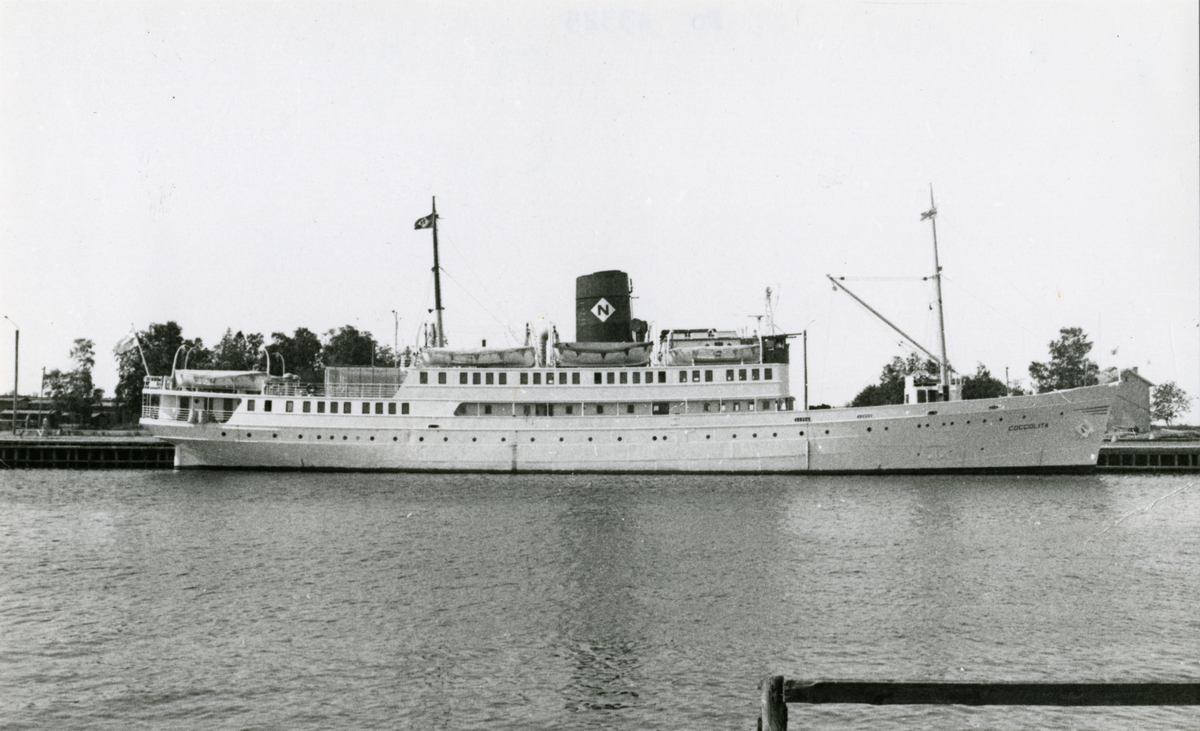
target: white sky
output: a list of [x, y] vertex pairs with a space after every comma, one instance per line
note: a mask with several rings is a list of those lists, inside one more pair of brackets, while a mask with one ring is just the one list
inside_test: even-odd
[[[72, 339], [90, 337], [98, 345], [97, 384], [111, 394], [117, 378], [111, 348], [130, 328], [173, 319], [212, 346], [227, 328], [265, 333], [355, 325], [390, 345], [398, 310], [401, 346], [413, 342], [432, 300], [430, 234], [412, 227], [438, 196], [447, 332], [453, 345], [503, 344], [506, 331], [546, 319], [574, 339], [574, 277], [602, 269], [623, 268], [635, 282], [635, 314], [660, 327], [746, 327], [762, 312], [766, 286], [779, 295], [775, 321], [785, 331], [809, 330], [810, 401], [843, 405], [903, 349], [889, 330], [828, 284], [824, 274], [892, 278], [932, 273], [930, 226], [918, 220], [935, 188], [950, 360], [967, 373], [980, 361], [999, 377], [1023, 378], [1064, 326], [1084, 327], [1100, 367], [1136, 365], [1153, 382], [1171, 380], [1200, 396], [1200, 80], [1196, 2], [1108, 3], [673, 2], [79, 3], [0, 3], [0, 312], [21, 325], [20, 391], [36, 392], [42, 368], [67, 368]], [[932, 350], [938, 338], [929, 282], [863, 281], [847, 284]], [[12, 328], [0, 328], [0, 391], [12, 386]]]

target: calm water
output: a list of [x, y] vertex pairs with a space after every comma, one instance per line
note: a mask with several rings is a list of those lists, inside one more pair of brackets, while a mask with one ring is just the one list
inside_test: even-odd
[[[0, 471], [0, 725], [5, 728], [354, 729], [752, 729], [757, 715], [757, 682], [764, 675], [917, 679], [1195, 680], [1200, 678], [1200, 492], [1191, 477], [603, 477]], [[827, 729], [998, 728], [1200, 728], [1200, 709], [990, 709], [791, 706], [793, 726]]]

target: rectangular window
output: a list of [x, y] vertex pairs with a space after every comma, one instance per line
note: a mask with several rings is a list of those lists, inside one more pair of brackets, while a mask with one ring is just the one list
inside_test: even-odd
[[726, 381], [735, 381], [734, 374], [734, 370], [728, 369], [726, 372]]
[[506, 385], [507, 381], [507, 374], [503, 372], [498, 374], [498, 381], [499, 385]]
[[421, 371], [419, 375], [419, 384], [428, 384], [428, 372]]
[[601, 403], [596, 406], [596, 412], [599, 416], [600, 415], [604, 414], [604, 407]]
[[304, 401], [302, 404], [302, 410], [305, 414], [311, 412], [311, 401]]
[[747, 377], [746, 369], [738, 369], [738, 381], [745, 381]]
[[489, 371], [486, 375], [486, 385], [494, 385], [494, 374]]
[[330, 402], [330, 413], [334, 414], [338, 413], [339, 409], [339, 402]]
[[700, 380], [700, 371], [696, 370], [697, 371], [692, 371], [692, 381], [695, 382], [699, 382]]
[[540, 385], [542, 381], [542, 373], [533, 373], [533, 385]]
[[535, 404], [535, 416], [547, 416], [547, 404]]
[[573, 414], [573, 405], [565, 405], [565, 412], [568, 416]]
[[367, 402], [362, 402], [361, 407], [361, 414], [370, 414], [370, 404]]
[[645, 384], [652, 384], [654, 381], [654, 374], [652, 371], [648, 371], [645, 375]]
[[608, 371], [606, 380], [608, 384], [614, 384], [615, 381], [613, 372], [609, 372]]
[[573, 372], [571, 375], [571, 383], [574, 385], [579, 385], [581, 381], [580, 374], [577, 372]]
[[480, 385], [482, 376], [479, 372], [472, 373], [472, 385]]
[[635, 405], [633, 404], [628, 404], [627, 407], [627, 413], [630, 414], [634, 414], [635, 412]]
[[527, 404], [523, 406], [523, 415], [526, 416], [530, 416], [531, 414], [531, 406]]
[[565, 385], [567, 382], [567, 372], [562, 372], [558, 374], [558, 383], [561, 385]]
[[250, 398], [247, 402], [247, 411], [255, 411], [255, 400]]
[[641, 376], [640, 372], [634, 372], [632, 375], [632, 384], [640, 384], [641, 381], [640, 376]]
[[272, 405], [273, 405], [271, 400], [264, 400], [263, 410], [266, 412], [272, 412]]
[[343, 402], [343, 413], [348, 414], [352, 413], [351, 402]]
[[688, 374], [686, 370], [680, 370], [679, 373], [679, 383], [688, 383]]
[[375, 415], [383, 415], [383, 402], [375, 402]]
[[747, 406], [749, 411], [754, 411], [755, 409], [755, 404], [752, 400], [746, 404], [748, 405]]
[[529, 382], [529, 374], [523, 371], [520, 375], [520, 385], [527, 385]]
[[468, 384], [468, 374], [465, 372], [461, 372], [459, 375], [459, 381], [460, 385], [464, 385]]
[[405, 415], [410, 414], [409, 403], [401, 403], [401, 414]]
[[773, 368], [764, 368], [764, 380], [773, 380]]
[[667, 383], [667, 375], [665, 371], [658, 371], [658, 383]]
[[491, 404], [485, 404], [484, 407], [484, 414], [487, 415], [491, 415], [492, 413], [492, 408], [493, 408]]
[[619, 382], [622, 384], [628, 383], [628, 376], [627, 372], [620, 372]]
[[594, 383], [597, 385], [601, 385], [603, 382], [603, 374], [597, 371], [594, 375]]
[[292, 413], [294, 409], [294, 402], [290, 400], [285, 402], [285, 411], [288, 413]]
[[438, 383], [443, 385], [447, 383], [447, 374], [444, 372], [438, 372]]
[[704, 370], [704, 378], [705, 382], [713, 382], [713, 370]]
[[710, 412], [711, 408], [711, 403], [707, 402], [706, 401], [703, 405], [703, 411], [706, 412]]
[[670, 413], [669, 406], [669, 402], [653, 402], [652, 409], [652, 413], [655, 415], [667, 415]]
[[396, 415], [396, 402], [388, 402], [388, 415]]
[[317, 402], [317, 413], [325, 413], [326, 409], [326, 402]]
[[751, 379], [755, 381], [759, 380], [760, 370], [756, 368], [751, 370]]

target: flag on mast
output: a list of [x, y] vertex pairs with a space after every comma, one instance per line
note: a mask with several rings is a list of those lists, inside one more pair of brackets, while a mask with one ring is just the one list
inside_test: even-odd
[[929, 211], [922, 213], [921, 220], [923, 221], [932, 217], [936, 216], [937, 212], [936, 207], [932, 207]]
[[122, 355], [135, 349], [138, 347], [138, 341], [134, 332], [131, 332], [118, 342], [114, 348], [114, 353], [118, 355]]
[[419, 219], [415, 222], [414, 229], [415, 230], [432, 228], [433, 227], [436, 214], [432, 213], [429, 215]]

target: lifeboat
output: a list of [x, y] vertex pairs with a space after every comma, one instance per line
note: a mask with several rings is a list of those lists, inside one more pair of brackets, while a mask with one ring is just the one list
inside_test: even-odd
[[571, 342], [554, 344], [554, 351], [557, 365], [567, 367], [610, 366], [614, 367], [627, 366], [641, 366], [650, 362], [653, 343], [647, 342]]
[[531, 345], [526, 347], [457, 349], [428, 347], [421, 350], [418, 357], [421, 365], [425, 367], [493, 367], [526, 368], [533, 367], [536, 362], [535, 348]]
[[711, 364], [756, 363], [760, 361], [760, 349], [757, 342], [751, 343], [727, 343], [720, 345], [696, 345], [666, 349], [664, 360], [666, 365], [690, 365]]

